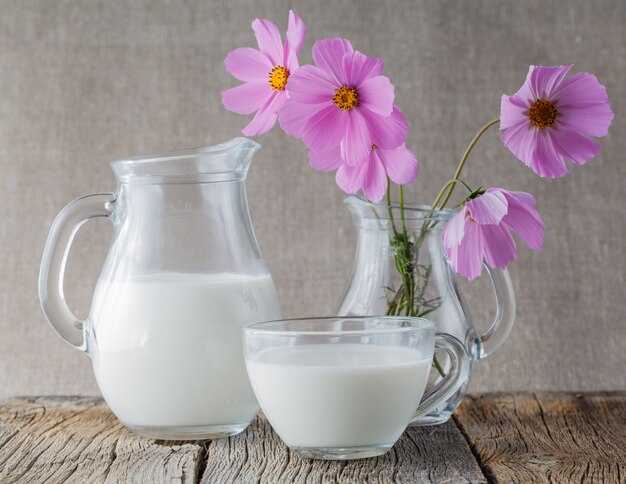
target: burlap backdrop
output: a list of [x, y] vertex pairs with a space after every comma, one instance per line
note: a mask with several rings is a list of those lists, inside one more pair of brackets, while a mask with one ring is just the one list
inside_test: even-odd
[[[410, 142], [421, 162], [421, 176], [410, 192], [412, 201], [427, 202], [451, 173], [461, 152], [477, 128], [498, 114], [500, 94], [514, 92], [524, 80], [529, 64], [575, 63], [575, 69], [592, 71], [607, 87], [617, 116], [600, 155], [583, 167], [574, 167], [569, 177], [556, 181], [540, 180], [503, 148], [494, 132], [487, 136], [472, 156], [466, 175], [472, 182], [534, 192], [547, 225], [544, 253], [535, 254], [523, 247], [511, 270], [518, 301], [517, 324], [504, 348], [477, 367], [472, 388], [479, 391], [545, 389], [581, 390], [618, 389], [626, 387], [625, 297], [624, 292], [626, 145], [623, 113], [626, 107], [626, 3], [622, 1], [387, 1], [293, 1], [293, 6], [308, 24], [310, 37], [347, 36], [360, 51], [385, 59], [387, 73], [395, 84], [397, 100], [411, 124]], [[68, 201], [81, 195], [115, 188], [108, 161], [124, 155], [216, 143], [237, 136], [246, 119], [223, 110], [219, 91], [236, 83], [225, 73], [222, 62], [229, 49], [255, 44], [249, 24], [254, 17], [271, 18], [285, 28], [290, 1], [259, 2], [235, 0], [212, 2], [120, 1], [113, 2], [35, 1], [1, 1], [0, 11], [0, 177], [2, 217], [0, 221], [0, 396], [23, 394], [96, 394], [97, 390], [88, 358], [63, 343], [46, 323], [37, 300], [37, 277], [42, 249], [53, 217]], [[317, 173], [308, 166], [304, 145], [276, 130], [258, 140], [264, 145], [254, 161], [247, 184], [254, 226], [262, 249], [277, 282], [286, 315], [331, 314], [350, 271], [355, 233], [331, 175]], [[65, 287], [75, 309], [84, 316], [112, 232], [106, 222], [94, 222], [81, 230], [71, 256]], [[485, 280], [472, 291], [475, 320], [488, 320], [493, 302]], [[311, 40], [307, 40], [302, 61], [310, 63]]]

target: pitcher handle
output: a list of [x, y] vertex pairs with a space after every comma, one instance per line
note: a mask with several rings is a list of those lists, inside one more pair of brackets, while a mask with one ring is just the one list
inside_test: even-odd
[[39, 296], [44, 314], [57, 333], [67, 342], [76, 348], [85, 351], [86, 347], [83, 329], [84, 321], [78, 319], [69, 308], [64, 295], [63, 284], [66, 262], [73, 239], [80, 226], [86, 221], [96, 217], [109, 217], [113, 213], [112, 204], [115, 200], [114, 193], [102, 193], [82, 197], [71, 202], [60, 212], [52, 224], [43, 254], [39, 277]]
[[446, 353], [450, 359], [450, 370], [436, 385], [429, 394], [424, 397], [419, 406], [410, 423], [416, 422], [422, 417], [441, 405], [454, 395], [463, 385], [468, 380], [470, 364], [468, 355], [463, 344], [457, 339], [449, 334], [437, 333], [435, 337], [435, 349], [440, 349]]
[[508, 336], [515, 322], [516, 306], [516, 301], [509, 273], [506, 269], [492, 269], [488, 265], [484, 264], [493, 286], [496, 302], [496, 312], [495, 317], [490, 327], [486, 333], [478, 337], [477, 354], [477, 358], [481, 359], [486, 357], [498, 348], [505, 340]]

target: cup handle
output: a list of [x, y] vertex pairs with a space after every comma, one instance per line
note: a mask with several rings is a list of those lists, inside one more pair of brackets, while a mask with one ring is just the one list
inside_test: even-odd
[[469, 368], [470, 364], [468, 355], [463, 344], [457, 339], [449, 334], [437, 333], [435, 337], [435, 348], [443, 351], [450, 357], [450, 370], [425, 398], [421, 402], [413, 418], [410, 423], [415, 422], [442, 404], [461, 388], [466, 381], [469, 375]]
[[506, 269], [492, 269], [486, 264], [484, 264], [493, 286], [496, 302], [496, 314], [494, 320], [486, 333], [478, 337], [477, 358], [481, 359], [486, 357], [498, 348], [507, 338], [515, 322], [516, 306], [516, 301], [509, 273]]
[[103, 193], [86, 196], [75, 200], [69, 204], [61, 211], [52, 224], [43, 254], [39, 277], [39, 296], [43, 311], [49, 322], [60, 336], [67, 342], [79, 350], [86, 351], [86, 345], [83, 332], [84, 322], [80, 320], [71, 312], [64, 297], [63, 284], [66, 263], [70, 248], [75, 235], [80, 226], [88, 220], [97, 217], [110, 217], [113, 212], [112, 207], [115, 197], [113, 193]]

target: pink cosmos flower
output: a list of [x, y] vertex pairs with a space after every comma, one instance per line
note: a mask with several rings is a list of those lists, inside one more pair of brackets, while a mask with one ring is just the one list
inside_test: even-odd
[[503, 95], [501, 101], [501, 118], [500, 129], [504, 131], [500, 139], [510, 151], [541, 177], [557, 178], [568, 174], [565, 161], [577, 164], [584, 164], [599, 152], [601, 146], [588, 138], [606, 136], [614, 116], [610, 106], [605, 87], [599, 83], [595, 76], [586, 72], [580, 72], [564, 79], [572, 65], [551, 67], [531, 66], [525, 82], [514, 96]]
[[374, 142], [372, 133], [382, 126], [388, 125], [380, 134], [375, 144], [383, 149], [392, 149], [402, 145], [406, 136], [406, 129], [403, 123], [395, 122], [390, 117], [403, 116], [399, 111], [393, 112], [394, 87], [386, 76], [382, 76], [383, 62], [379, 59], [368, 57], [354, 49], [348, 40], [337, 38], [316, 41], [313, 50], [313, 58], [316, 65], [305, 65], [292, 75], [286, 89], [290, 97], [281, 113], [279, 123], [287, 134], [301, 138], [310, 149], [318, 153], [328, 152], [339, 146], [341, 157], [348, 166], [355, 167], [367, 162]]
[[283, 44], [280, 33], [276, 25], [268, 20], [256, 19], [251, 23], [260, 50], [246, 47], [235, 49], [228, 54], [225, 60], [226, 71], [245, 83], [222, 92], [222, 102], [227, 109], [236, 113], [245, 115], [256, 112], [254, 118], [242, 131], [243, 135], [252, 136], [264, 134], [273, 127], [281, 110], [287, 99], [286, 87], [289, 78], [299, 67], [297, 57], [306, 36], [306, 26], [298, 15], [290, 11], [285, 43]]
[[517, 248], [510, 232], [516, 232], [532, 250], [541, 250], [544, 234], [544, 224], [535, 206], [535, 201], [531, 194], [523, 192], [512, 192], [499, 188], [489, 188], [484, 194], [466, 202], [464, 206], [444, 227], [442, 237], [445, 253], [451, 261], [454, 271], [472, 280], [481, 274], [483, 257], [490, 267], [504, 269], [510, 261], [517, 259]]
[[312, 167], [319, 171], [331, 172], [337, 169], [336, 180], [339, 187], [346, 193], [353, 194], [361, 190], [370, 201], [377, 202], [382, 199], [387, 189], [388, 177], [397, 184], [406, 184], [411, 182], [418, 176], [419, 166], [416, 156], [404, 143], [393, 149], [380, 147], [377, 141], [385, 138], [386, 134], [390, 129], [405, 133], [405, 137], [408, 130], [408, 126], [399, 108], [395, 106], [392, 115], [379, 126], [377, 120], [371, 125], [375, 127], [371, 134], [374, 141], [368, 159], [360, 165], [352, 166], [346, 163], [342, 156], [339, 145], [326, 152], [314, 151], [309, 151], [309, 161]]
[[337, 169], [336, 178], [337, 185], [345, 192], [349, 194], [356, 194], [360, 189], [371, 202], [379, 202], [385, 195], [388, 184], [387, 176], [397, 184], [408, 184], [418, 176], [419, 166], [415, 153], [403, 144], [396, 148], [390, 149], [381, 148], [374, 144], [371, 150], [369, 158], [366, 162], [358, 166], [351, 166], [343, 161], [339, 146], [328, 152], [321, 152], [309, 151], [309, 161], [312, 167], [320, 171], [332, 171]]
[[387, 177], [400, 186], [411, 182], [418, 176], [419, 166], [415, 153], [403, 144], [394, 149], [387, 149], [381, 148], [374, 144], [368, 161], [356, 167], [344, 163], [338, 170], [336, 176], [336, 183], [345, 193], [354, 194], [360, 189], [371, 202], [379, 202], [385, 195], [388, 185]]

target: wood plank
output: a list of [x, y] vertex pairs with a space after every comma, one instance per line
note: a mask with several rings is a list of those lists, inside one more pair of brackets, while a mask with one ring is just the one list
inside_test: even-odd
[[196, 482], [200, 476], [203, 482], [400, 482], [486, 482], [465, 440], [454, 423], [432, 428], [410, 428], [388, 455], [378, 458], [346, 462], [336, 462], [305, 460], [291, 454], [273, 431], [265, 418], [261, 414], [246, 431], [239, 436], [207, 442], [170, 443], [142, 438], [127, 431], [100, 399], [92, 398], [39, 398], [16, 399], [0, 403], [0, 482], [115, 482]]
[[193, 443], [169, 445], [138, 437], [127, 431], [113, 415], [100, 398], [59, 397], [14, 399], [0, 403], [0, 482], [183, 482], [195, 482], [205, 455], [205, 446]]
[[494, 482], [626, 482], [626, 392], [582, 394], [559, 393], [471, 395], [466, 398], [455, 414], [455, 420], [470, 442], [475, 455], [488, 478]]
[[555, 393], [469, 396], [455, 415], [455, 421], [439, 427], [409, 428], [391, 452], [378, 458], [345, 462], [316, 461], [301, 459], [291, 454], [261, 414], [242, 435], [210, 442], [163, 442], [138, 437], [126, 430], [99, 398], [26, 398], [0, 402], [0, 482], [198, 482], [282, 482], [485, 482], [483, 471], [492, 482], [624, 482], [626, 474], [626, 392], [607, 394], [580, 394]]
[[340, 462], [303, 459], [290, 453], [261, 414], [244, 433], [234, 437], [214, 441], [209, 445], [207, 463], [202, 479], [202, 483], [225, 482], [288, 482], [299, 483], [344, 482], [413, 483], [430, 482], [486, 482], [484, 476], [476, 462], [466, 441], [453, 422], [437, 427], [409, 428], [391, 451], [383, 456], [376, 458]]

